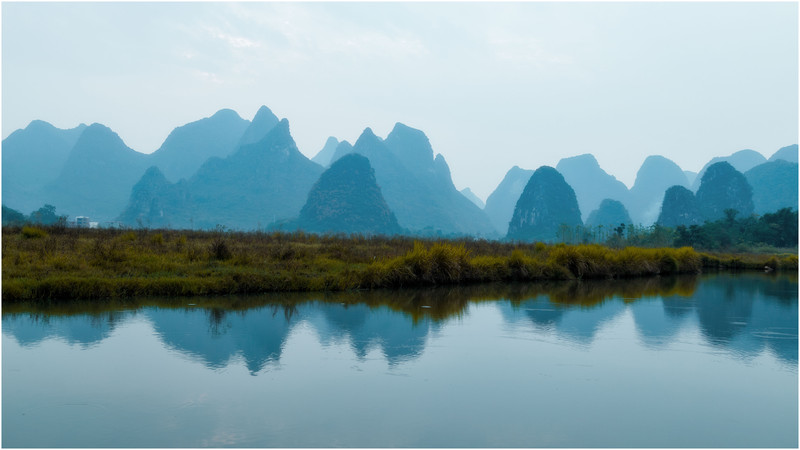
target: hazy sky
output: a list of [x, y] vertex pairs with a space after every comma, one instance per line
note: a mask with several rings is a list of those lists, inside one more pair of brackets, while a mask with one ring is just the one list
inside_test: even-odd
[[470, 187], [485, 200], [513, 164], [529, 169], [556, 164], [560, 158], [591, 152], [605, 170], [631, 186], [646, 155], [663, 154], [685, 169], [696, 171], [712, 157], [751, 147], [768, 157], [780, 147], [798, 142], [798, 3], [767, 3], [117, 3], [2, 3], [2, 131], [3, 137], [39, 118], [64, 129], [95, 121], [111, 127], [131, 147], [146, 154], [157, 149], [172, 129], [229, 107], [250, 120], [262, 103], [289, 120], [293, 136], [304, 155], [314, 156], [329, 135], [354, 142], [366, 126], [384, 138], [398, 121], [426, 132], [435, 151], [446, 156], [457, 188]]

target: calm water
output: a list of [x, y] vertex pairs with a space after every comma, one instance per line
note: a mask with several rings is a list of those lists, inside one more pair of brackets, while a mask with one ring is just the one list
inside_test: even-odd
[[798, 277], [755, 275], [608, 282], [493, 286], [458, 289], [319, 296], [302, 295], [172, 300], [28, 310], [4, 306], [2, 318], [2, 444], [6, 447], [333, 447], [798, 447]]

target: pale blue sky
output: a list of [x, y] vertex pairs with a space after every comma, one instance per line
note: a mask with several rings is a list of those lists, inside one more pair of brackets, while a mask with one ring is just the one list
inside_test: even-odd
[[2, 3], [2, 137], [38, 118], [65, 129], [84, 123], [100, 122], [114, 129], [132, 149], [147, 153], [156, 150], [173, 128], [230, 107], [249, 120], [263, 103], [289, 122], [299, 149], [311, 158], [330, 135], [353, 142], [366, 126], [385, 137], [397, 121], [423, 130], [449, 163], [457, 188], [470, 187], [485, 200], [513, 164], [529, 169], [556, 164], [560, 158], [591, 152], [604, 169], [630, 186], [645, 156], [661, 153], [688, 170], [699, 170], [709, 159], [749, 147], [769, 157], [777, 148], [798, 142], [798, 3], [767, 3], [223, 3]]

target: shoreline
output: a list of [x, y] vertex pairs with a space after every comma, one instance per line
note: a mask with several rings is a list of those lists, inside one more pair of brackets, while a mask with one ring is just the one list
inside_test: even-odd
[[303, 233], [166, 230], [138, 230], [23, 227], [3, 227], [2, 303], [132, 298], [137, 297], [176, 297], [283, 292], [330, 292], [508, 282], [528, 282], [581, 279], [621, 279], [719, 271], [798, 270], [797, 251], [777, 254], [713, 254], [695, 251], [691, 248], [651, 248], [629, 247], [616, 249], [596, 244], [577, 244], [511, 243], [470, 238], [450, 239], [345, 235], [319, 235]]

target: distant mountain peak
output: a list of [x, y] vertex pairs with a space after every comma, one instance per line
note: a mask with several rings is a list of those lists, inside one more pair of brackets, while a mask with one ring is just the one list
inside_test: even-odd
[[560, 227], [563, 223], [569, 226], [582, 225], [581, 214], [575, 193], [560, 172], [550, 166], [542, 166], [533, 173], [518, 200], [512, 217], [508, 227], [507, 239], [528, 241], [537, 240], [553, 241]]
[[382, 143], [382, 139], [377, 136], [370, 127], [364, 129], [354, 145], [354, 147], [361, 147], [365, 145], [372, 145], [376, 143]]
[[385, 142], [390, 151], [409, 169], [416, 173], [420, 173], [434, 171], [438, 170], [434, 156], [434, 152], [428, 138], [424, 132], [418, 129], [413, 128], [398, 122], [392, 131], [387, 137]]
[[336, 153], [336, 150], [339, 144], [338, 139], [330, 135], [326, 141], [323, 147], [311, 160], [320, 165], [324, 167], [328, 166], [332, 161]]
[[781, 148], [772, 155], [769, 159], [769, 161], [773, 161], [781, 159], [784, 160], [797, 163], [798, 161], [798, 144], [794, 144]]
[[[578, 163], [583, 164], [588, 164], [599, 167], [599, 164], [594, 155], [588, 153], [578, 155], [561, 159], [558, 164], [559, 165], [563, 164], [561, 163], [568, 164]], [[558, 167], [555, 168], [558, 170]]]
[[241, 119], [240, 115], [235, 111], [231, 109], [227, 108], [224, 108], [219, 110], [210, 117], [214, 117], [217, 118], [224, 117], [228, 117], [232, 118]]
[[280, 122], [276, 115], [266, 106], [261, 106], [255, 115], [249, 126], [245, 131], [240, 141], [240, 145], [245, 145], [257, 142], [263, 139], [270, 131], [274, 127]]
[[359, 154], [350, 153], [334, 162], [329, 169], [323, 172], [308, 194], [308, 200], [301, 210], [298, 221], [301, 227], [310, 231], [327, 232], [394, 234], [401, 231], [395, 216], [388, 206], [376, 181], [375, 174], [367, 158]]

